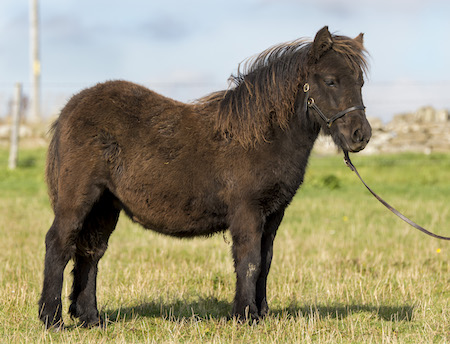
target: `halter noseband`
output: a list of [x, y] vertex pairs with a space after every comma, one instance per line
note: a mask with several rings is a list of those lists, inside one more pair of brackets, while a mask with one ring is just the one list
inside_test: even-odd
[[325, 116], [318, 106], [315, 103], [314, 98], [308, 96], [308, 93], [310, 89], [309, 83], [305, 83], [303, 87], [303, 90], [305, 94], [306, 92], [307, 107], [310, 108], [314, 109], [321, 118], [326, 124], [329, 129], [333, 123], [333, 122], [342, 117], [348, 113], [357, 110], [365, 110], [365, 106], [361, 105], [358, 105], [350, 107], [344, 110], [339, 112], [333, 116], [329, 118]]

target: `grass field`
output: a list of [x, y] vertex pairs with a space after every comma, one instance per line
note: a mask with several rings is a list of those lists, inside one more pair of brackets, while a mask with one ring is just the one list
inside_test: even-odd
[[[99, 268], [98, 301], [101, 313], [108, 321], [106, 330], [78, 328], [67, 314], [71, 280], [69, 263], [63, 290], [65, 321], [69, 328], [61, 333], [45, 331], [38, 319], [38, 301], [43, 275], [44, 237], [53, 219], [43, 180], [45, 150], [41, 149], [20, 152], [19, 168], [13, 172], [7, 170], [7, 151], [2, 149], [0, 155], [0, 343], [194, 343], [450, 343], [450, 243], [427, 237], [392, 215], [371, 196], [339, 157], [312, 157], [304, 185], [294, 199], [279, 230], [275, 243], [275, 252], [268, 288], [270, 315], [258, 324], [241, 325], [227, 318], [231, 310], [234, 290], [234, 276], [230, 254], [229, 236], [183, 240], [168, 238], [142, 229], [122, 216]], [[427, 228], [443, 235], [450, 235], [450, 154], [400, 155], [368, 157], [355, 155], [352, 160], [370, 185], [397, 208]]]

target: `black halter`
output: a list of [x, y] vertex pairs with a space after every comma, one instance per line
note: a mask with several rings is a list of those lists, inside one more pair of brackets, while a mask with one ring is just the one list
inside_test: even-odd
[[320, 109], [315, 103], [314, 98], [308, 96], [308, 94], [310, 87], [308, 83], [305, 83], [303, 89], [304, 92], [306, 93], [307, 107], [310, 108], [314, 109], [321, 118], [327, 125], [329, 129], [333, 123], [333, 122], [342, 117], [348, 113], [357, 110], [365, 110], [365, 106], [361, 105], [358, 105], [350, 107], [344, 110], [339, 112], [333, 116], [329, 118], [325, 116], [323, 112]]

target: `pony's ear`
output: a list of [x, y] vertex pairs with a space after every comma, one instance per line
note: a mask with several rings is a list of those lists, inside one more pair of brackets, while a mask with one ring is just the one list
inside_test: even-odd
[[363, 45], [364, 41], [364, 33], [360, 33], [354, 40], [360, 44]]
[[311, 49], [309, 53], [309, 58], [312, 63], [316, 62], [324, 53], [330, 49], [333, 43], [332, 38], [327, 25], [317, 32], [317, 33], [312, 44]]

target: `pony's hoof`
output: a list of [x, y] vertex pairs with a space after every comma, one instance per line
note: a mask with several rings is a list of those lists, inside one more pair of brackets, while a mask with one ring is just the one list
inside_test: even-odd
[[262, 319], [259, 314], [257, 310], [251, 311], [249, 306], [246, 306], [243, 312], [233, 312], [232, 317], [232, 319], [235, 319], [238, 323], [243, 324], [247, 324], [251, 325], [255, 323], [257, 323]]
[[260, 318], [264, 318], [269, 312], [269, 309], [266, 298], [264, 298], [262, 302], [259, 310], [259, 314]]
[[81, 321], [80, 327], [81, 326], [85, 328], [98, 328], [102, 330], [105, 330], [107, 326], [107, 321], [105, 321], [102, 317], [96, 318], [98, 319], [87, 321]]
[[67, 329], [66, 328], [63, 321], [62, 320], [50, 325], [46, 324], [46, 329], [49, 331], [59, 333], [59, 332], [63, 332]]

